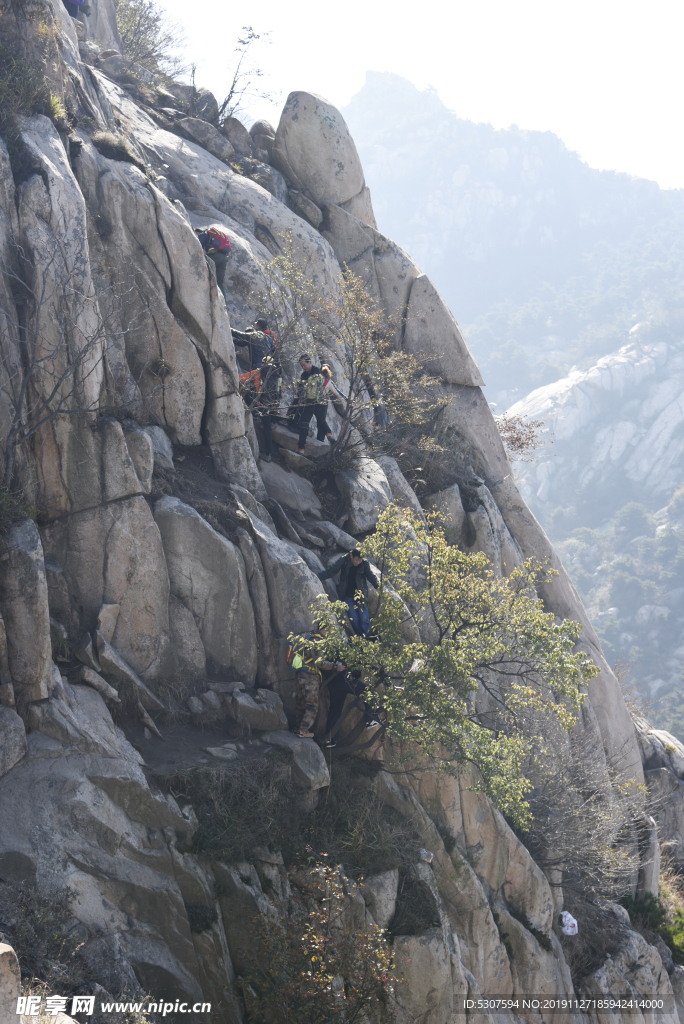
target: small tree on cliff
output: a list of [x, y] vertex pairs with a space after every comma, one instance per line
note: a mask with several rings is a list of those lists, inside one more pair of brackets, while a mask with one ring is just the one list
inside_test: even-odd
[[[518, 824], [527, 827], [531, 819], [527, 797], [533, 785], [525, 772], [530, 750], [543, 749], [554, 725], [564, 732], [574, 725], [587, 682], [599, 672], [587, 655], [574, 651], [582, 627], [570, 619], [558, 624], [534, 593], [555, 572], [528, 561], [501, 580], [491, 571], [485, 554], [466, 554], [448, 545], [437, 516], [425, 523], [410, 513], [390, 505], [379, 518], [375, 533], [365, 541], [361, 550], [381, 571], [381, 584], [370, 626], [378, 641], [373, 643], [356, 636], [345, 639], [346, 604], [319, 598], [314, 614], [327, 625], [326, 638], [309, 643], [328, 659], [340, 658], [349, 668], [360, 670], [369, 687], [370, 701], [381, 714], [387, 737], [399, 761], [406, 767], [428, 766], [456, 774], [466, 765], [475, 765], [492, 800]], [[420, 624], [423, 639], [406, 642], [408, 607]]]
[[548, 443], [553, 443], [552, 439], [546, 442], [541, 436], [544, 428], [544, 422], [540, 420], [529, 420], [520, 415], [513, 416], [506, 413], [496, 417], [495, 421], [503, 442], [509, 462], [517, 461], [530, 462], [536, 459], [535, 451]]
[[381, 929], [374, 925], [357, 931], [346, 918], [353, 907], [339, 871], [318, 857], [313, 866], [288, 869], [290, 896], [286, 905], [281, 905], [279, 919], [258, 922], [260, 943], [246, 976], [239, 980], [250, 1020], [257, 1024], [353, 1024], [371, 1020], [388, 1024], [396, 1018], [390, 1004], [395, 985], [393, 953]]
[[114, 0], [116, 14], [117, 26], [125, 55], [152, 73], [162, 73], [172, 77], [183, 74], [187, 69], [182, 57], [182, 51], [185, 44], [184, 34], [168, 17], [164, 11], [152, 0]]
[[271, 261], [260, 265], [266, 286], [258, 295], [258, 303], [269, 315], [279, 337], [281, 351], [296, 367], [296, 358], [302, 351], [320, 347], [320, 361], [330, 363], [338, 389], [331, 396], [339, 418], [333, 450], [333, 461], [339, 465], [355, 453], [364, 437], [368, 440], [374, 419], [379, 412], [379, 421], [418, 427], [442, 404], [436, 394], [437, 379], [428, 375], [415, 355], [397, 349], [394, 342], [401, 325], [401, 316], [388, 314], [368, 292], [360, 278], [345, 267], [340, 284], [324, 291], [315, 281], [307, 263], [297, 253], [289, 233], [283, 241], [282, 251]]

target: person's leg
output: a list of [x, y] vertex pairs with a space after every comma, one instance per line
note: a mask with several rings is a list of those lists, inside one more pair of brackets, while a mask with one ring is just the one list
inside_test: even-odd
[[298, 676], [298, 698], [301, 690], [301, 706], [303, 710], [297, 726], [296, 731], [303, 735], [311, 735], [318, 711], [320, 679], [319, 674], [314, 672], [300, 672]]
[[364, 636], [370, 632], [370, 621], [368, 607], [364, 604], [357, 606], [357, 613], [360, 627], [359, 632]]
[[350, 691], [356, 696], [362, 699], [363, 708], [366, 726], [374, 726], [378, 724], [378, 720], [376, 714], [370, 705], [362, 698], [367, 689], [367, 685], [362, 678], [352, 680]]
[[327, 406], [323, 405], [318, 405], [314, 408], [317, 424], [317, 440], [321, 441], [326, 437], [332, 440], [332, 433], [326, 419]]
[[326, 734], [331, 736], [335, 729], [341, 717], [346, 697], [352, 690], [344, 675], [340, 674], [333, 679], [328, 685], [330, 696], [330, 704], [328, 716], [326, 723]]
[[227, 262], [227, 257], [222, 253], [219, 252], [215, 253], [208, 253], [209, 257], [214, 263], [216, 270], [216, 277], [219, 288], [223, 291], [223, 287]]
[[64, 6], [71, 17], [76, 18], [80, 11], [80, 7], [76, 4], [69, 1], [71, 0], [63, 0]]
[[348, 598], [344, 600], [347, 605], [349, 616], [353, 630], [358, 636], [361, 633], [359, 613], [359, 609], [357, 607], [353, 598]]
[[302, 406], [298, 423], [299, 432], [298, 439], [298, 448], [301, 453], [304, 450], [308, 434], [309, 425], [311, 418], [314, 413], [314, 406]]

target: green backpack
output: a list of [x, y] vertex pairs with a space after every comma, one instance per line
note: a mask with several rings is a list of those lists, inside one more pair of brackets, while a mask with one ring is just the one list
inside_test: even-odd
[[324, 377], [320, 374], [313, 374], [303, 382], [303, 395], [304, 399], [307, 404], [325, 404], [325, 382]]

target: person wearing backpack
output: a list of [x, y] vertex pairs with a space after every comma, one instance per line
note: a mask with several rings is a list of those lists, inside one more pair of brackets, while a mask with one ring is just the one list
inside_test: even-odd
[[346, 666], [341, 662], [329, 662], [317, 656], [316, 652], [307, 648], [307, 641], [321, 639], [326, 635], [321, 627], [317, 631], [290, 635], [286, 660], [287, 665], [296, 673], [296, 705], [294, 734], [302, 738], [313, 738], [312, 729], [318, 713], [319, 695], [323, 671], [331, 672], [333, 676], [346, 670]]
[[282, 371], [276, 360], [271, 355], [265, 355], [262, 360], [259, 372], [259, 381], [255, 389], [252, 406], [252, 414], [255, 419], [259, 418], [263, 428], [264, 452], [262, 457], [265, 462], [270, 462], [272, 458], [272, 417], [277, 416], [282, 393]]
[[276, 337], [268, 328], [268, 323], [266, 319], [259, 317], [252, 326], [243, 332], [232, 329], [231, 334], [236, 347], [247, 348], [250, 366], [250, 370], [254, 370], [260, 367], [265, 356], [275, 356], [277, 344]]
[[296, 423], [298, 430], [298, 454], [305, 454], [305, 447], [310, 420], [315, 414], [317, 425], [317, 439], [321, 441], [327, 437], [331, 444], [334, 439], [326, 419], [327, 399], [324, 376], [320, 367], [315, 366], [310, 355], [304, 353], [299, 360], [302, 371], [299, 384], [299, 403], [297, 408]]
[[223, 287], [228, 257], [232, 251], [229, 239], [224, 230], [213, 226], [204, 228], [196, 228], [195, 233], [198, 238], [207, 257], [213, 261], [216, 269], [216, 279], [219, 288], [223, 291]]

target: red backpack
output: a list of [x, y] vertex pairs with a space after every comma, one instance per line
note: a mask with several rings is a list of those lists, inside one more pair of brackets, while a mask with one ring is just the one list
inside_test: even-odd
[[221, 252], [225, 251], [226, 255], [231, 252], [231, 247], [229, 239], [226, 234], [215, 227], [207, 227], [207, 233], [214, 241], [214, 247], [217, 251]]

